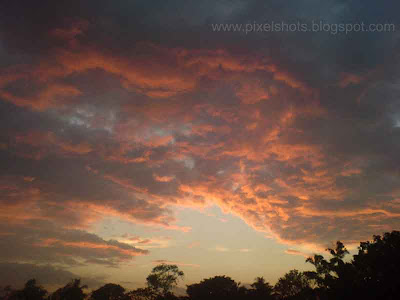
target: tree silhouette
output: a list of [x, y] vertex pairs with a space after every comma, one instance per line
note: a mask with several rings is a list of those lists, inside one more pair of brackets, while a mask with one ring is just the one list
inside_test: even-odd
[[10, 285], [9, 285], [5, 286], [5, 287], [1, 289], [0, 294], [0, 300], [3, 300], [10, 299], [11, 295], [16, 292]]
[[248, 290], [248, 294], [250, 299], [259, 300], [264, 300], [273, 299], [273, 288], [268, 282], [267, 283], [263, 277], [256, 277], [254, 282], [255, 283], [251, 284], [252, 289]]
[[314, 265], [316, 271], [305, 272], [306, 276], [317, 286], [315, 290], [321, 299], [344, 299], [356, 297], [357, 293], [355, 287], [355, 269], [351, 262], [344, 262], [343, 259], [349, 253], [342, 242], [337, 241], [335, 249], [328, 248], [327, 250], [332, 256], [328, 262], [322, 255], [316, 255], [312, 258], [308, 258], [306, 261]]
[[351, 263], [345, 263], [343, 260], [344, 256], [349, 253], [342, 242], [338, 241], [335, 249], [328, 248], [327, 250], [332, 256], [328, 262], [322, 255], [316, 255], [315, 254], [313, 258], [309, 258], [305, 261], [314, 265], [316, 271], [312, 272], [305, 272], [306, 275], [311, 279], [315, 281], [316, 285], [320, 288], [324, 289], [328, 289], [333, 288], [337, 279], [343, 276], [351, 270]]
[[126, 299], [129, 300], [151, 300], [155, 298], [156, 297], [152, 291], [148, 288], [139, 288], [125, 294], [125, 296], [124, 300]]
[[353, 261], [353, 265], [356, 271], [356, 277], [355, 281], [359, 289], [359, 293], [366, 299], [400, 299], [400, 231], [394, 231], [390, 233], [385, 233], [382, 237], [378, 235], [373, 237], [373, 241], [360, 243], [358, 254], [354, 255]]
[[159, 296], [163, 296], [167, 295], [171, 291], [173, 287], [177, 285], [179, 279], [183, 278], [184, 274], [176, 265], [161, 264], [153, 268], [150, 274], [146, 279], [147, 283], [147, 286], [154, 295]]
[[373, 241], [361, 242], [359, 248], [358, 254], [354, 255], [352, 261], [344, 263], [343, 259], [348, 252], [342, 242], [337, 242], [335, 249], [327, 249], [333, 257], [328, 262], [322, 255], [316, 255], [312, 258], [306, 260], [313, 264], [316, 270], [312, 272], [305, 272], [308, 277], [315, 282], [317, 287], [316, 291], [321, 299], [361, 299], [365, 300], [370, 299], [400, 299], [400, 231], [394, 231], [390, 233], [385, 233], [383, 237], [379, 236], [374, 236]]
[[310, 281], [308, 277], [303, 273], [298, 271], [299, 270], [294, 269], [285, 274], [283, 277], [279, 278], [278, 282], [274, 285], [274, 290], [278, 299], [308, 299], [310, 296], [312, 290]]
[[92, 292], [90, 298], [88, 299], [93, 300], [123, 300], [123, 299], [125, 295], [125, 290], [122, 286], [115, 284], [109, 283]]
[[23, 289], [22, 290], [14, 291], [9, 287], [7, 287], [8, 293], [7, 292], [4, 299], [15, 300], [44, 300], [48, 293], [44, 288], [38, 285], [35, 279], [32, 279], [27, 281]]
[[231, 299], [237, 296], [238, 290], [238, 284], [234, 280], [229, 277], [223, 276], [215, 276], [215, 277], [203, 280], [200, 283], [187, 286], [187, 293], [190, 299], [195, 300], [204, 300], [202, 299], [217, 300]]
[[72, 281], [65, 286], [57, 290], [51, 295], [50, 300], [84, 300], [86, 296], [86, 295], [83, 290], [87, 288], [87, 286], [85, 285], [81, 286], [81, 280], [79, 279], [73, 279]]

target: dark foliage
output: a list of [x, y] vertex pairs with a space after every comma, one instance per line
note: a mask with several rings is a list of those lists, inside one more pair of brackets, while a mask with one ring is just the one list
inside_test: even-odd
[[209, 299], [210, 300], [217, 300], [232, 299], [238, 292], [238, 284], [234, 280], [229, 277], [223, 276], [215, 276], [215, 277], [203, 280], [199, 283], [190, 285], [187, 288], [187, 293], [190, 299], [195, 300]]
[[125, 296], [125, 290], [122, 286], [115, 284], [113, 284], [109, 283], [92, 292], [89, 299], [92, 300], [123, 300]]
[[158, 296], [167, 296], [170, 292], [173, 287], [177, 285], [178, 281], [185, 275], [176, 265], [161, 264], [153, 268], [150, 274], [146, 279], [147, 283], [147, 288], [154, 294]]
[[11, 289], [11, 287], [6, 287], [4, 290], [4, 294], [3, 299], [12, 300], [45, 300], [48, 293], [44, 288], [38, 285], [35, 279], [30, 279], [32, 280], [27, 281], [23, 289], [21, 290], [16, 291]]
[[57, 290], [51, 295], [50, 300], [83, 300], [88, 296], [84, 293], [84, 289], [88, 288], [84, 284], [82, 287], [80, 279], [74, 279], [69, 283], [65, 286]]
[[315, 299], [313, 293], [311, 286], [311, 280], [303, 273], [296, 270], [292, 270], [279, 279], [274, 288], [275, 294], [276, 299], [293, 299], [291, 300], [300, 299]]
[[365, 300], [380, 299], [389, 300], [396, 299], [400, 299], [400, 231], [394, 231], [390, 233], [385, 233], [383, 237], [379, 236], [374, 236], [373, 242], [364, 242], [360, 243], [358, 254], [354, 255], [352, 260], [349, 263], [342, 260], [348, 252], [341, 242], [337, 242], [335, 249], [327, 249], [333, 257], [328, 261], [321, 256], [316, 254], [313, 258], [306, 259], [315, 266], [315, 272], [306, 272], [306, 274], [316, 285], [315, 291], [321, 300], [340, 299], [361, 299]]

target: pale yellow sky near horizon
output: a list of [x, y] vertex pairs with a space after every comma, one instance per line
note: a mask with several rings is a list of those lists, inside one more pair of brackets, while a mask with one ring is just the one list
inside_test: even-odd
[[[103, 281], [117, 283], [129, 289], [144, 286], [146, 277], [157, 263], [163, 262], [177, 264], [185, 274], [184, 280], [179, 283], [181, 287], [218, 275], [224, 275], [229, 276], [237, 282], [248, 284], [253, 282], [254, 278], [262, 276], [269, 282], [273, 284], [288, 271], [293, 269], [304, 270], [310, 270], [312, 266], [305, 262], [305, 257], [301, 255], [296, 255], [296, 250], [301, 251], [303, 247], [293, 247], [280, 243], [273, 238], [262, 232], [258, 232], [249, 226], [239, 217], [224, 213], [216, 205], [200, 210], [189, 208], [177, 208], [176, 212], [178, 220], [177, 225], [191, 227], [191, 231], [185, 232], [131, 223], [114, 218], [107, 218], [93, 228], [92, 232], [106, 239], [113, 239], [134, 245], [139, 248], [149, 250], [150, 254], [135, 257], [132, 261], [117, 268], [93, 266], [70, 268], [71, 271], [83, 277], [107, 276]], [[284, 252], [290, 249], [295, 251], [291, 254]], [[129, 241], [129, 237], [137, 240], [133, 242]]]

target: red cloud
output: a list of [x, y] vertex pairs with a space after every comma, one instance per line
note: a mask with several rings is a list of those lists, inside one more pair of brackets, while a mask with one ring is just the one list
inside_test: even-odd
[[[270, 233], [285, 243], [324, 243], [334, 235], [350, 241], [354, 232], [363, 237], [371, 235], [365, 226], [372, 219], [381, 229], [384, 218], [398, 218], [398, 191], [383, 192], [375, 187], [374, 197], [363, 194], [363, 177], [369, 172], [367, 155], [334, 157], [332, 147], [338, 147], [338, 137], [346, 136], [346, 132], [335, 131], [342, 121], [323, 104], [320, 91], [312, 87], [269, 57], [241, 55], [224, 50], [169, 48], [146, 43], [137, 44], [130, 54], [112, 53], [89, 44], [79, 45], [77, 37], [83, 34], [86, 25], [54, 30], [51, 35], [59, 39], [74, 40], [73, 45], [57, 49], [38, 65], [13, 67], [0, 71], [0, 95], [4, 101], [56, 118], [60, 131], [26, 130], [11, 138], [13, 145], [1, 144], [2, 151], [12, 151], [25, 158], [55, 158], [68, 166], [77, 159], [87, 171], [84, 176], [75, 169], [57, 182], [41, 181], [39, 174], [31, 174], [35, 181], [24, 181], [33, 185], [17, 191], [13, 190], [13, 185], [3, 185], [9, 198], [25, 199], [14, 206], [7, 204], [2, 211], [16, 212], [13, 218], [19, 222], [35, 219], [57, 222], [66, 227], [85, 228], [109, 215], [138, 223], [185, 231], [191, 228], [177, 226], [172, 210], [175, 205], [194, 207], [217, 204], [225, 211], [239, 216], [255, 229]], [[78, 111], [86, 113], [85, 126], [74, 126], [78, 137], [74, 139], [61, 135], [61, 127], [69, 125], [66, 119]], [[98, 71], [118, 85], [104, 88], [106, 100], [91, 87], [85, 86], [78, 78], [97, 80]], [[76, 171], [81, 181], [93, 184], [88, 190], [81, 186], [76, 191], [65, 188], [62, 182], [75, 177]], [[343, 87], [360, 82], [362, 77], [346, 74], [339, 85]], [[368, 197], [365, 204], [353, 207], [345, 200], [358, 197]], [[14, 92], [23, 83], [30, 83], [35, 88], [24, 93]], [[112, 109], [113, 119], [102, 123], [106, 111]], [[389, 199], [384, 207], [373, 197]], [[102, 76], [95, 86], [103, 86]], [[41, 163], [49, 170], [49, 165], [42, 159]], [[387, 182], [393, 182], [388, 174]]]

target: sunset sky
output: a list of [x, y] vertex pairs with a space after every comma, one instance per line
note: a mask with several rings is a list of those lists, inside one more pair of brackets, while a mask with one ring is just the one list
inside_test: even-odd
[[[359, 242], [400, 227], [400, 48], [399, 1], [380, 2], [375, 0], [329, 1], [240, 1], [110, 0], [32, 1], [2, 0], [0, 4], [0, 284], [20, 285], [33, 276], [48, 288], [63, 285], [74, 277], [81, 277], [92, 289], [108, 281], [132, 288], [143, 286], [149, 271], [159, 263], [173, 263], [186, 273], [182, 286], [216, 275], [227, 275], [243, 283], [251, 283], [257, 275], [272, 283], [291, 269], [305, 270], [310, 268], [304, 259], [312, 253], [321, 253], [336, 240], [341, 240], [354, 251]], [[267, 31], [215, 31], [214, 24], [242, 24], [248, 27], [272, 22], [291, 24], [321, 22], [328, 24], [395, 24], [398, 30], [389, 32]]]

